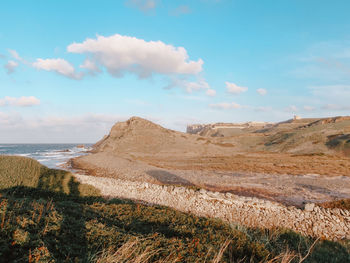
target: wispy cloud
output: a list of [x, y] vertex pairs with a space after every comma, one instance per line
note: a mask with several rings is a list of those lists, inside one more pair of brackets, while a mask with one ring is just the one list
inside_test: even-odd
[[267, 90], [262, 88], [260, 88], [256, 90], [258, 94], [261, 94], [259, 95], [263, 96], [267, 94]]
[[156, 8], [157, 5], [159, 4], [160, 0], [128, 0], [125, 2], [127, 6], [136, 8], [143, 12], [147, 12]]
[[7, 74], [11, 74], [15, 72], [15, 70], [19, 65], [19, 63], [15, 61], [11, 60], [9, 60], [4, 66], [4, 67], [7, 71]]
[[190, 81], [186, 79], [180, 78], [172, 78], [170, 82], [165, 88], [166, 89], [170, 89], [178, 87], [184, 90], [188, 93], [190, 94], [196, 91], [205, 91], [206, 95], [210, 96], [212, 97], [216, 95], [216, 91], [210, 87], [210, 86], [204, 79], [200, 78], [194, 81]]
[[297, 56], [293, 62], [298, 64], [295, 68], [288, 73], [295, 77], [309, 79], [314, 79], [326, 81], [350, 81], [350, 42], [346, 41], [329, 41], [327, 42], [321, 42], [312, 45], [303, 52]]
[[229, 103], [227, 102], [221, 102], [223, 103], [211, 104], [209, 106], [210, 108], [223, 110], [234, 109], [240, 109], [244, 107], [244, 106], [241, 105], [234, 102]]
[[246, 87], [239, 86], [234, 83], [229, 82], [225, 82], [227, 92], [231, 94], [237, 95], [247, 91], [249, 89]]
[[77, 73], [73, 65], [67, 61], [63, 59], [59, 58], [55, 59], [43, 59], [39, 58], [31, 65], [35, 68], [40, 70], [51, 71], [56, 72], [56, 73], [72, 79], [80, 79], [83, 77], [83, 73]]
[[26, 96], [18, 97], [11, 97], [7, 96], [3, 98], [0, 98], [0, 106], [13, 106], [26, 107], [38, 105], [40, 104], [40, 100], [37, 98], [33, 96], [25, 97]]
[[24, 59], [21, 58], [16, 50], [9, 49], [8, 51], [13, 58], [17, 60], [21, 61]]

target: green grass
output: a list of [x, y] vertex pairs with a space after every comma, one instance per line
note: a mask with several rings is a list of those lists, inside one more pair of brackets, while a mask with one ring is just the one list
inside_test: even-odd
[[4, 189], [12, 187], [21, 186], [32, 187], [40, 189], [74, 195], [87, 196], [98, 196], [99, 192], [97, 189], [89, 185], [79, 184], [73, 175], [66, 171], [47, 168], [35, 160], [29, 158], [13, 156], [0, 156], [0, 189]]
[[340, 135], [329, 136], [329, 140], [326, 144], [329, 148], [334, 149], [335, 149], [344, 153], [345, 155], [350, 156], [350, 134], [338, 134]]
[[[271, 230], [246, 228], [241, 226], [229, 225], [221, 221], [199, 217], [161, 206], [147, 206], [117, 199], [107, 200], [97, 196], [97, 191], [92, 188], [87, 189], [74, 180], [69, 173], [45, 168], [36, 162], [26, 158], [2, 157], [0, 164], [0, 179], [2, 184], [9, 175], [19, 178], [12, 178], [12, 186], [2, 187], [0, 201], [0, 261], [7, 262], [174, 262], [297, 262], [306, 255], [314, 240], [300, 235], [288, 230], [278, 229]], [[310, 256], [303, 262], [350, 262], [349, 250], [350, 246], [347, 241], [334, 242], [324, 240], [317, 242]], [[291, 257], [293, 261], [282, 261]], [[95, 196], [87, 196], [92, 192]]]
[[[298, 122], [280, 124], [268, 131], [264, 144], [264, 150], [271, 151], [287, 152], [291, 151], [299, 153], [326, 153], [330, 150], [332, 150], [346, 156], [350, 156], [350, 134], [348, 134], [350, 130], [350, 120], [344, 120], [337, 122], [322, 123], [318, 121], [304, 125], [299, 125]], [[307, 120], [302, 120], [303, 122]]]

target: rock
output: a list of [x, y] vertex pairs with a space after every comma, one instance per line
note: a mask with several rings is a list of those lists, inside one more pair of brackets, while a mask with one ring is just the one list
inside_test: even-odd
[[313, 203], [307, 203], [305, 206], [304, 210], [310, 212], [312, 212], [314, 210], [315, 206], [315, 204]]
[[232, 198], [233, 195], [230, 193], [228, 192], [225, 194], [227, 198]]

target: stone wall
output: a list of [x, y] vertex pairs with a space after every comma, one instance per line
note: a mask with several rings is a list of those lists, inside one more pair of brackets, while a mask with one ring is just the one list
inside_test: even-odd
[[321, 208], [313, 204], [307, 204], [304, 210], [293, 207], [286, 207], [281, 204], [261, 199], [237, 196], [229, 193], [210, 192], [203, 189], [197, 191], [183, 187], [165, 186], [139, 182], [134, 182], [109, 178], [88, 176], [76, 174], [75, 176], [83, 183], [90, 184], [101, 190], [102, 194], [106, 196], [138, 200], [153, 204], [168, 206], [180, 211], [192, 213], [196, 215], [215, 218], [219, 218], [230, 223], [239, 224], [251, 227], [271, 228], [278, 227], [288, 228], [305, 235], [324, 238], [332, 240], [350, 239], [350, 212], [346, 210]]
[[186, 131], [186, 133], [193, 134], [198, 134], [202, 131], [207, 127], [209, 127], [209, 125], [196, 124], [194, 125], [188, 125]]
[[272, 123], [264, 122], [248, 122], [244, 123], [225, 123], [205, 124], [200, 124], [188, 125], [187, 128], [186, 132], [192, 134], [198, 134], [202, 132], [203, 130], [208, 129], [241, 129], [254, 127], [257, 128], [261, 128], [268, 127], [272, 126]]

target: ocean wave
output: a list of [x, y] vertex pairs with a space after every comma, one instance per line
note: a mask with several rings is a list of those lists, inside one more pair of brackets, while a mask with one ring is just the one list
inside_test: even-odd
[[30, 153], [27, 153], [23, 154], [13, 154], [13, 155], [25, 157], [30, 156], [32, 155]]
[[38, 162], [42, 162], [49, 161], [52, 159], [37, 159]]
[[68, 162], [59, 162], [55, 164], [57, 165], [55, 166], [59, 166], [58, 167], [66, 164]]
[[34, 159], [45, 165], [50, 168], [56, 168], [65, 163], [70, 159], [83, 155], [85, 155], [89, 148], [87, 146], [84, 148], [79, 148], [74, 145], [70, 144], [64, 145], [57, 145], [53, 144], [45, 145], [40, 144], [36, 145], [24, 145], [20, 144], [16, 145], [6, 145], [2, 144], [0, 147], [0, 154], [5, 154], [18, 156], [29, 157]]

